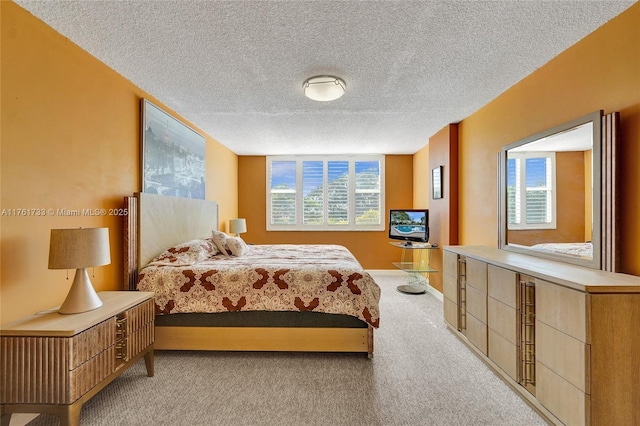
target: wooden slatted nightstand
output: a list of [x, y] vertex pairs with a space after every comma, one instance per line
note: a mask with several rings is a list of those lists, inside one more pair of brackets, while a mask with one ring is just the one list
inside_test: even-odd
[[82, 405], [133, 364], [144, 357], [148, 376], [154, 376], [154, 310], [153, 293], [130, 291], [110, 291], [98, 293], [104, 305], [95, 310], [79, 314], [63, 315], [55, 311], [47, 311], [0, 327], [0, 413], [41, 412], [60, 414], [62, 425], [79, 425]]

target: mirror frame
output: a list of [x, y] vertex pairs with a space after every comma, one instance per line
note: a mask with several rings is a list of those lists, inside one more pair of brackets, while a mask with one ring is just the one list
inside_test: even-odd
[[[602, 216], [601, 209], [603, 193], [602, 182], [602, 123], [603, 111], [597, 111], [584, 116], [559, 125], [504, 146], [499, 154], [498, 164], [499, 168], [498, 223], [498, 240], [500, 249], [592, 268], [597, 269], [602, 269]], [[593, 254], [591, 260], [564, 254], [540, 251], [525, 246], [510, 244], [507, 239], [508, 230], [507, 225], [507, 169], [507, 154], [509, 150], [540, 139], [564, 132], [587, 123], [592, 123], [593, 136], [592, 153], [592, 178], [593, 182], [592, 195], [592, 238]]]

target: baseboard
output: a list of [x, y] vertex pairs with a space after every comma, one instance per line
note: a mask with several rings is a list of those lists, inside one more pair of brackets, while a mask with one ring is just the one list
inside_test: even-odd
[[427, 291], [431, 294], [441, 302], [444, 303], [443, 294], [428, 284], [427, 285]]
[[372, 275], [396, 276], [402, 276], [407, 274], [403, 271], [398, 269], [368, 269], [365, 271]]

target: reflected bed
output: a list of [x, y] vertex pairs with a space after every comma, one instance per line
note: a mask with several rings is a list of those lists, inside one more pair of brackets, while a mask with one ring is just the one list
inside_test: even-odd
[[536, 250], [569, 255], [589, 258], [593, 258], [593, 246], [591, 242], [586, 242], [584, 243], [547, 243], [537, 244], [531, 247], [531, 248]]

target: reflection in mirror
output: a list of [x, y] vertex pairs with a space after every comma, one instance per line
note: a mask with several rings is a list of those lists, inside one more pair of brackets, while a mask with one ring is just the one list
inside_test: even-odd
[[501, 192], [500, 225], [500, 248], [600, 269], [600, 213], [599, 208], [601, 196], [600, 180], [601, 136], [601, 113], [600, 111], [516, 142], [503, 148], [500, 159]]

